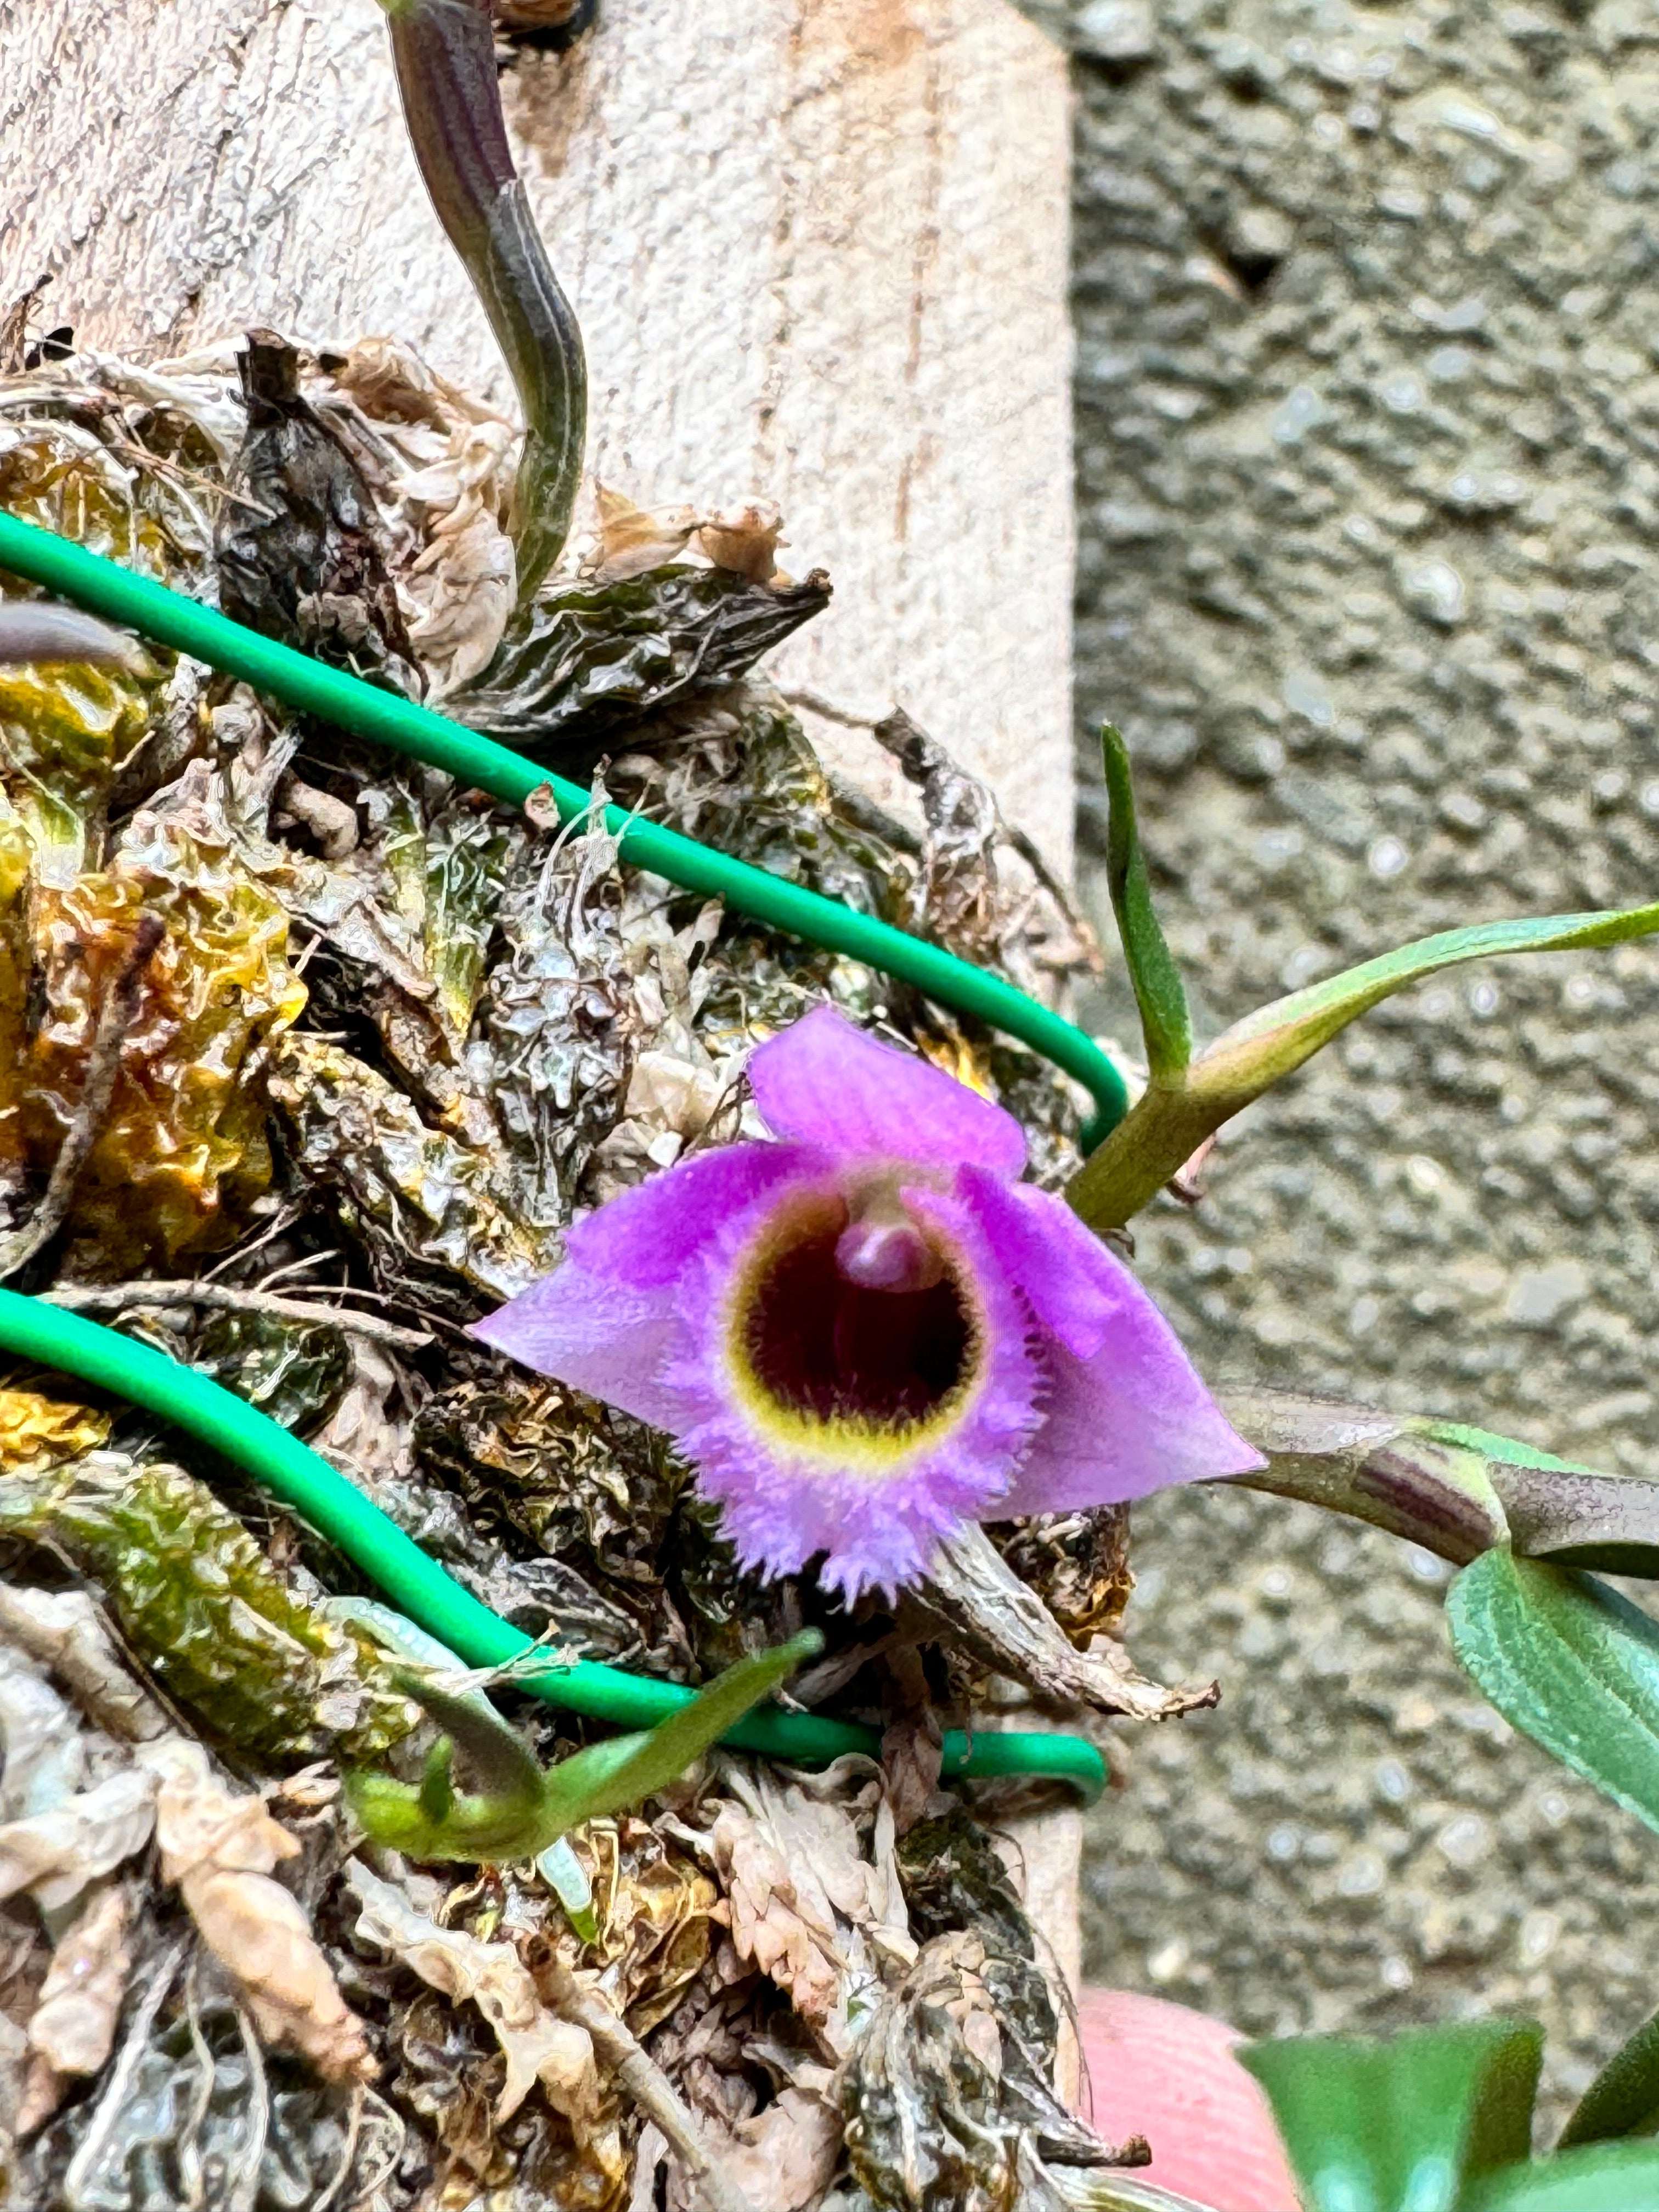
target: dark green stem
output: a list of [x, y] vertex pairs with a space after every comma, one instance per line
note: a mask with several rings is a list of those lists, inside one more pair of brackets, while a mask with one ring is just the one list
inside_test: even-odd
[[586, 436], [586, 378], [580, 331], [548, 258], [514, 164], [501, 108], [488, 0], [386, 0], [397, 80], [413, 149], [439, 220], [468, 272], [507, 364], [526, 423], [509, 522], [517, 559], [519, 605], [526, 605], [564, 546], [579, 487]]

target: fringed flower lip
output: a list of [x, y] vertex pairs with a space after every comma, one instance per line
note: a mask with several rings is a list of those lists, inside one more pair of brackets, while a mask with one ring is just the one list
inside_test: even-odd
[[1013, 1116], [924, 1061], [876, 1041], [823, 1006], [753, 1053], [748, 1068], [758, 1111], [777, 1141], [733, 1145], [666, 1170], [575, 1225], [557, 1271], [476, 1327], [474, 1334], [530, 1366], [668, 1431], [690, 1461], [746, 1564], [792, 1573], [821, 1554], [820, 1577], [851, 1598], [872, 1586], [892, 1590], [923, 1574], [939, 1540], [962, 1522], [1122, 1502], [1172, 1484], [1247, 1472], [1263, 1462], [1224, 1419], [1167, 1323], [1127, 1270], [1057, 1198], [1021, 1183], [1026, 1139]]

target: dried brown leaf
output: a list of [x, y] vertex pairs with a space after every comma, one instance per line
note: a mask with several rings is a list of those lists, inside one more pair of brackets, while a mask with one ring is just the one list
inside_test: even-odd
[[401, 580], [417, 611], [409, 634], [424, 664], [436, 673], [440, 692], [465, 684], [487, 667], [501, 641], [514, 602], [518, 578], [513, 543], [502, 526], [512, 485], [516, 440], [507, 425], [492, 421], [457, 427], [444, 459], [401, 481], [398, 490], [423, 520], [428, 542]]
[[44, 1909], [54, 1910], [70, 1903], [91, 1882], [107, 1874], [148, 1843], [155, 1821], [155, 1789], [150, 1775], [134, 1769], [120, 1770], [47, 1811], [0, 1826], [0, 1899], [26, 1889]]
[[684, 550], [700, 520], [695, 507], [682, 506], [652, 511], [642, 508], [625, 495], [599, 484], [595, 493], [599, 532], [597, 580], [606, 582], [621, 580], [644, 573], [671, 560]]
[[592, 2044], [585, 2031], [543, 2007], [531, 1975], [511, 1943], [483, 1942], [463, 1931], [443, 1928], [415, 1909], [404, 1893], [354, 1858], [344, 1875], [361, 1908], [356, 1929], [358, 1938], [389, 1953], [452, 2002], [472, 2002], [490, 2026], [507, 2060], [507, 2077], [495, 2112], [498, 2125], [511, 2117], [538, 2081], [552, 2105], [578, 2129], [599, 2115], [602, 2100]]
[[799, 2212], [814, 2203], [833, 2179], [842, 2148], [842, 2120], [835, 2106], [824, 2098], [793, 2086], [785, 2086], [771, 2106], [734, 2127], [731, 2146], [723, 2150], [723, 2161], [734, 2181], [756, 2204], [771, 2212]]
[[284, 1037], [268, 1078], [271, 1100], [289, 1122], [297, 1161], [307, 1176], [349, 1208], [374, 1254], [378, 1239], [394, 1276], [411, 1261], [454, 1278], [492, 1299], [509, 1297], [545, 1273], [551, 1256], [490, 1194], [490, 1162], [457, 1139], [426, 1126], [412, 1100], [343, 1049], [308, 1035]]
[[109, 1414], [58, 1401], [26, 1389], [0, 1389], [0, 1470], [32, 1476], [45, 1473], [106, 1443], [112, 1425]]
[[131, 1962], [127, 1897], [119, 1887], [112, 1887], [95, 1893], [76, 1921], [62, 1935], [56, 1947], [26, 2033], [33, 2063], [17, 2128], [20, 2135], [27, 2135], [55, 2110], [63, 2093], [64, 2077], [97, 2075], [110, 2057]]
[[368, 337], [354, 344], [346, 360], [331, 372], [334, 385], [356, 402], [367, 416], [385, 422], [426, 425], [448, 436], [462, 422], [505, 422], [499, 412], [432, 369], [414, 349], [396, 337]]
[[772, 580], [777, 568], [776, 555], [780, 545], [787, 542], [781, 538], [781, 516], [776, 503], [758, 497], [719, 511], [705, 519], [696, 532], [696, 545], [715, 566], [736, 573], [752, 583], [767, 584]]
[[141, 1747], [138, 1759], [156, 1779], [155, 1821], [163, 1880], [176, 1883], [204, 1941], [232, 1979], [264, 2043], [297, 2049], [327, 2080], [369, 2079], [375, 2072], [362, 2022], [347, 2007], [301, 1904], [270, 1875], [277, 1863], [298, 1855], [300, 1845], [254, 1796], [234, 1796], [217, 1784], [202, 1746], [175, 1735]]
[[941, 1545], [929, 1575], [904, 1601], [903, 1616], [917, 1625], [918, 1632], [940, 1633], [993, 1671], [1010, 1675], [1047, 1702], [1085, 1705], [1102, 1712], [1158, 1721], [1215, 1705], [1220, 1694], [1218, 1683], [1170, 1690], [1139, 1674], [1117, 1644], [1100, 1637], [1088, 1652], [1076, 1650], [1040, 1598], [1020, 1581], [978, 1524], [970, 1524]]
[[[169, 1724], [161, 1708], [129, 1674], [94, 1601], [84, 1591], [51, 1592], [0, 1585], [0, 1635], [51, 1669], [67, 1686], [94, 1723], [121, 1741], [137, 1741], [164, 1734]], [[88, 1415], [88, 1422], [106, 1418]]]
[[853, 2039], [848, 2018], [880, 1984], [883, 1959], [906, 1963], [915, 1955], [892, 1857], [894, 1833], [891, 1809], [879, 1794], [869, 1857], [866, 1856], [851, 1812], [823, 1782], [814, 1795], [799, 1783], [784, 1784], [763, 1771], [745, 1776], [734, 1770], [729, 1778], [733, 1795], [717, 1815], [708, 1839], [726, 1888], [731, 1933], [737, 1954], [776, 1981], [831, 2056], [843, 2057]]
[[916, 925], [952, 952], [975, 963], [1001, 966], [1005, 960], [1004, 939], [1009, 917], [999, 885], [995, 850], [1004, 830], [995, 799], [988, 788], [966, 772], [901, 708], [873, 726], [873, 734], [921, 793], [926, 826]]

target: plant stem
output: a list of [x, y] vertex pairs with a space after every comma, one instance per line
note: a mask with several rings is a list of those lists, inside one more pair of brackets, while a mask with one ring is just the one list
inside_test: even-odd
[[137, 1307], [166, 1308], [193, 1307], [234, 1311], [250, 1311], [301, 1322], [329, 1326], [396, 1350], [422, 1350], [434, 1340], [428, 1332], [402, 1327], [371, 1315], [232, 1285], [200, 1281], [180, 1282], [137, 1280], [116, 1285], [59, 1285], [42, 1294], [46, 1301], [71, 1311], [100, 1313]]
[[548, 1956], [536, 1962], [535, 1977], [539, 1990], [555, 2011], [588, 2033], [600, 2058], [611, 2068], [641, 2111], [653, 2122], [678, 2154], [711, 2212], [754, 2212], [749, 2199], [709, 2148], [696, 2118], [664, 2072], [605, 2001], [586, 1989], [558, 1960]]

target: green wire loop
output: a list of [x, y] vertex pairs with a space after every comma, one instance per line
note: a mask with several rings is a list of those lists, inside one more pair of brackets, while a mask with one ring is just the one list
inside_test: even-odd
[[[532, 1638], [499, 1617], [459, 1583], [348, 1480], [276, 1422], [206, 1377], [139, 1341], [43, 1301], [0, 1288], [0, 1351], [64, 1371], [139, 1406], [191, 1434], [246, 1471], [393, 1597], [402, 1613], [473, 1667], [493, 1668], [520, 1660], [535, 1648]], [[1093, 1745], [1066, 1734], [950, 1732], [945, 1737], [943, 1773], [948, 1778], [1030, 1777], [1066, 1781], [1092, 1803], [1106, 1785], [1105, 1765]], [[648, 1729], [690, 1702], [691, 1689], [580, 1661], [516, 1677], [516, 1686], [551, 1705], [629, 1729]], [[872, 1729], [817, 1716], [770, 1709], [751, 1712], [724, 1739], [733, 1746], [799, 1765], [819, 1766], [849, 1753], [879, 1755], [879, 1735]]]
[[[313, 659], [45, 530], [0, 514], [0, 568], [11, 570], [94, 612], [243, 680], [292, 707], [427, 763], [501, 800], [521, 805], [535, 791], [550, 787], [562, 821], [587, 811], [589, 793], [441, 714]], [[1121, 1073], [1088, 1036], [1006, 982], [886, 923], [613, 806], [605, 814], [625, 860], [802, 939], [866, 963], [1027, 1044], [1086, 1086], [1097, 1103], [1085, 1146], [1092, 1151], [1125, 1115], [1128, 1098]]]
[[[387, 1592], [408, 1617], [477, 1668], [518, 1661], [534, 1644], [458, 1584], [343, 1476], [274, 1421], [204, 1376], [119, 1333], [41, 1302], [0, 1288], [0, 1350], [76, 1376], [185, 1429], [252, 1475]], [[562, 821], [586, 811], [589, 793], [445, 717], [311, 659], [48, 532], [0, 513], [0, 566], [96, 613], [243, 680], [292, 707], [419, 759], [510, 804], [550, 786]], [[1097, 1107], [1085, 1142], [1098, 1145], [1127, 1109], [1120, 1073], [1087, 1036], [1002, 981], [880, 921], [613, 807], [606, 814], [624, 860], [795, 935], [865, 962], [1027, 1043], [1086, 1086]], [[944, 1741], [945, 1778], [1021, 1777], [1064, 1781], [1092, 1803], [1106, 1786], [1104, 1761], [1084, 1738], [1062, 1734], [947, 1732]], [[527, 1675], [520, 1686], [552, 1705], [628, 1729], [651, 1727], [690, 1701], [691, 1690], [584, 1661]], [[738, 1747], [808, 1766], [880, 1751], [876, 1731], [848, 1723], [774, 1710], [750, 1713], [725, 1740]]]

